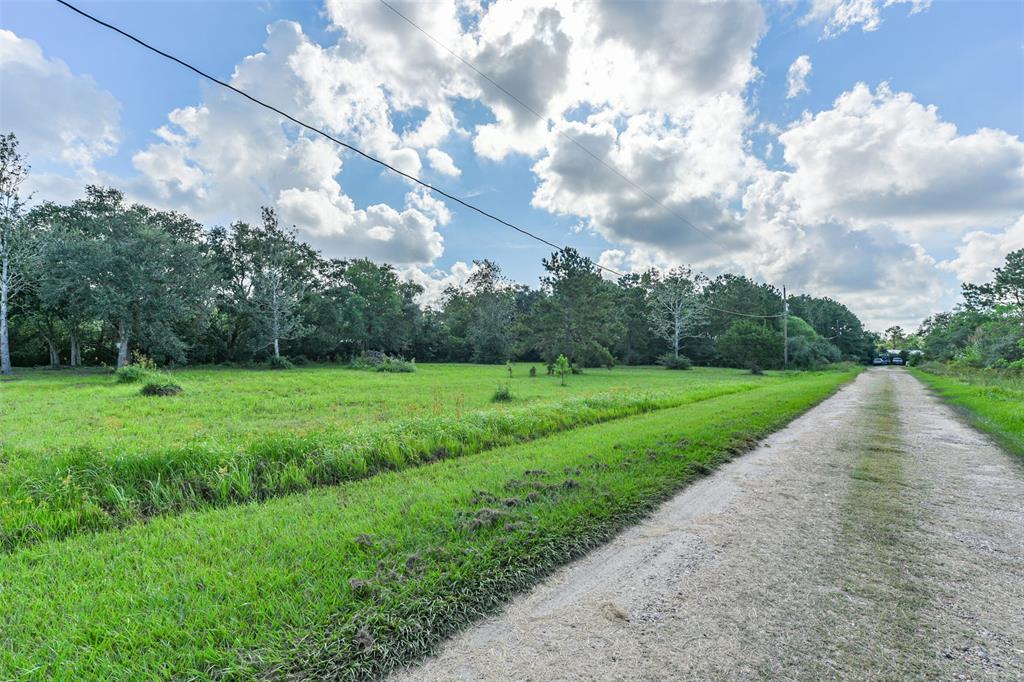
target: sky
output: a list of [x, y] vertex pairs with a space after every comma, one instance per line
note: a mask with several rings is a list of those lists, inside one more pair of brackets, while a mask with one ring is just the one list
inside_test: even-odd
[[[379, 0], [308, 2], [177, 1], [120, 2], [81, 0], [79, 7], [363, 150], [556, 243], [574, 247], [603, 265], [622, 272], [687, 265], [707, 273], [737, 272], [782, 288], [842, 300], [875, 331], [897, 324], [913, 330], [924, 317], [957, 304], [960, 282], [985, 282], [1007, 253], [1024, 246], [1024, 2], [923, 0], [781, 0], [777, 2], [642, 2], [470, 0], [389, 3], [431, 36], [412, 27]], [[465, 281], [477, 259], [492, 259], [514, 280], [536, 285], [549, 248], [431, 193], [82, 18], [52, 0], [5, 0], [0, 6], [0, 130], [15, 132], [33, 169], [27, 187], [35, 200], [74, 201], [88, 183], [120, 187], [132, 201], [187, 212], [209, 226], [258, 220], [261, 205], [276, 206], [283, 221], [330, 258], [366, 257], [394, 264], [403, 277], [423, 284], [425, 303], [437, 301], [445, 286]], [[457, 59], [452, 52], [516, 97], [517, 103]]]

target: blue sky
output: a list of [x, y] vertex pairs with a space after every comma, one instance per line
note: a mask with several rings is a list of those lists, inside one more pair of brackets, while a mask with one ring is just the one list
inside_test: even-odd
[[[425, 178], [557, 243], [569, 244], [619, 270], [690, 263], [711, 273], [728, 270], [847, 302], [873, 326], [908, 324], [954, 303], [959, 282], [983, 277], [1009, 249], [1024, 247], [1024, 4], [1013, 2], [858, 2], [861, 14], [850, 14], [847, 0], [769, 3], [724, 3], [705, 10], [690, 3], [571, 3], [402, 4], [400, 9], [485, 71], [543, 109], [549, 125], [531, 120], [375, 2], [287, 2], [81, 2], [79, 6], [225, 79], [238, 72], [258, 94], [368, 150], [409, 164]], [[472, 259], [495, 258], [514, 279], [534, 284], [547, 249], [459, 207], [444, 208], [417, 198], [407, 183], [351, 156], [300, 143], [298, 134], [199, 83], [199, 78], [88, 22], [54, 2], [13, 0], [0, 5], [5, 67], [0, 83], [2, 127], [18, 133], [34, 167], [36, 198], [73, 199], [87, 181], [115, 184], [140, 201], [188, 211], [210, 225], [257, 217], [260, 203], [277, 204], [309, 240], [332, 256], [371, 256], [391, 263], [432, 291], [463, 278]], [[581, 164], [555, 128], [596, 150], [671, 209], [666, 215], [594, 162]], [[789, 70], [801, 54], [811, 66], [804, 91], [787, 98]], [[205, 108], [209, 119], [186, 130], [167, 117], [188, 107]], [[460, 173], [443, 172], [427, 157], [447, 153]], [[674, 216], [683, 215], [717, 237], [713, 245]], [[430, 131], [416, 130], [431, 111], [443, 120]], [[276, 27], [276, 49], [268, 48], [268, 27]], [[587, 71], [605, 59], [613, 68]]]

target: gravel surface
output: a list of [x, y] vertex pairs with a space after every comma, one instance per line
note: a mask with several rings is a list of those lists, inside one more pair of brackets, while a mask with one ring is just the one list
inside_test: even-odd
[[905, 371], [892, 367], [867, 370], [852, 384], [765, 441], [762, 446], [686, 489], [646, 520], [517, 599], [502, 612], [455, 637], [433, 658], [394, 677], [401, 680], [865, 679], [1024, 679], [1024, 466], [968, 426]]

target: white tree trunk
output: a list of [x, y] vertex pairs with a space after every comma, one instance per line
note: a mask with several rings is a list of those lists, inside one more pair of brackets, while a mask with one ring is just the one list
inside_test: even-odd
[[77, 367], [81, 366], [81, 354], [80, 345], [77, 328], [72, 328], [70, 332], [70, 357], [69, 361], [71, 367]]
[[7, 375], [12, 373], [10, 356], [8, 322], [9, 271], [9, 260], [5, 257], [0, 268], [0, 374]]
[[117, 369], [126, 366], [128, 359], [128, 349], [130, 332], [130, 328], [127, 322], [122, 321], [118, 326], [118, 331], [119, 335], [118, 342], [118, 346]]

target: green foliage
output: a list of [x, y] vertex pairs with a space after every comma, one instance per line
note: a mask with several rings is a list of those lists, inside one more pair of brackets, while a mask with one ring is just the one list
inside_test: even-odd
[[618, 293], [615, 284], [605, 280], [591, 260], [568, 248], [544, 260], [544, 268], [548, 274], [542, 279], [545, 296], [536, 301], [527, 322], [530, 344], [548, 362], [552, 362], [560, 355], [565, 355], [574, 365], [603, 366], [610, 355], [609, 348], [622, 330], [616, 307]]
[[491, 400], [496, 403], [503, 402], [509, 402], [513, 400], [513, 398], [510, 385], [506, 383], [497, 387]]
[[566, 386], [566, 377], [571, 371], [569, 362], [564, 354], [560, 354], [554, 363], [554, 371], [560, 378], [561, 386]]
[[658, 358], [658, 363], [667, 369], [672, 370], [688, 370], [692, 368], [692, 362], [685, 356], [681, 355], [677, 356], [670, 352], [664, 354]]
[[140, 390], [140, 394], [144, 396], [170, 396], [179, 395], [183, 390], [181, 386], [168, 378], [164, 378], [157, 381], [148, 381]]
[[816, 368], [839, 361], [841, 356], [839, 349], [827, 340], [820, 336], [810, 325], [800, 318], [795, 316], [790, 316], [788, 321], [789, 343], [789, 367], [801, 369]]
[[762, 368], [778, 368], [782, 365], [783, 335], [766, 323], [743, 320], [739, 320], [732, 323], [718, 341], [718, 351], [721, 362], [727, 366], [745, 368], [757, 367]]
[[389, 355], [380, 351], [365, 351], [353, 359], [350, 364], [351, 368], [392, 373], [411, 373], [416, 371], [415, 360], [407, 361], [402, 358]]
[[[294, 494], [265, 502], [160, 519], [119, 532], [90, 535], [24, 549], [4, 557], [4, 599], [8, 644], [0, 649], [0, 668], [16, 679], [53, 669], [69, 679], [223, 678], [258, 679], [287, 676], [305, 679], [381, 678], [395, 668], [429, 653], [439, 642], [633, 523], [688, 483], [710, 471], [833, 392], [851, 373], [805, 374], [751, 391], [492, 451], [305, 494]], [[239, 489], [238, 469], [232, 465], [217, 473], [212, 489], [228, 496]], [[280, 486], [303, 479], [292, 469], [281, 469]], [[77, 473], [66, 479], [65, 496], [77, 494]]]
[[266, 365], [269, 369], [278, 370], [286, 370], [293, 369], [295, 366], [293, 362], [286, 357], [282, 356], [271, 356], [266, 360]]
[[140, 365], [127, 365], [114, 371], [115, 382], [123, 384], [128, 383], [136, 383], [149, 378], [152, 372], [148, 369]]

